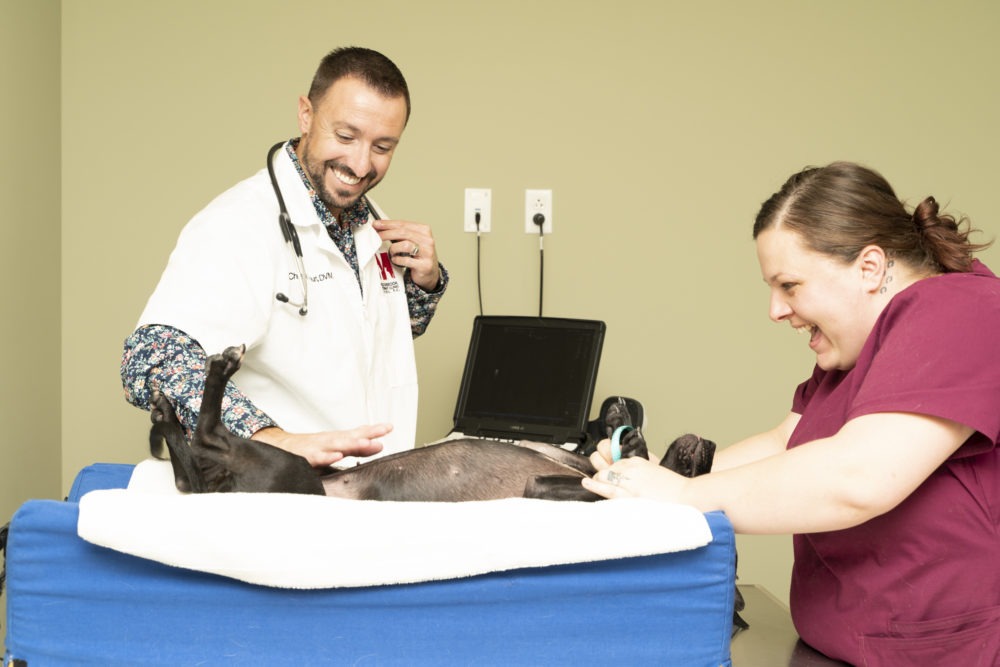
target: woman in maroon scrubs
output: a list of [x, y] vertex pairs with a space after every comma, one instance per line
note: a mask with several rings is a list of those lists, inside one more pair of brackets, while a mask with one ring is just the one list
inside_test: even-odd
[[773, 429], [718, 451], [712, 473], [690, 480], [635, 458], [611, 464], [607, 442], [592, 456], [600, 472], [584, 485], [607, 497], [646, 496], [725, 512], [740, 533], [794, 533], [791, 613], [802, 639], [831, 657], [870, 667], [917, 665], [1000, 665], [1000, 354], [1000, 280], [972, 255], [985, 246], [970, 243], [966, 221], [943, 214], [931, 196], [909, 211], [880, 174], [853, 163], [836, 163], [795, 173], [761, 208], [752, 231], [764, 280], [770, 291], [770, 318], [803, 332], [817, 358], [812, 377], [796, 388], [789, 415]]

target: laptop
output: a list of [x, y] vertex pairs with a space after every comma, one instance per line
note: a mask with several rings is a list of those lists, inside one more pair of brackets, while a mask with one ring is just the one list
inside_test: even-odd
[[454, 428], [446, 439], [477, 438], [514, 441], [525, 440], [547, 443], [572, 449], [586, 441], [588, 417], [594, 392], [606, 327], [604, 322], [592, 320], [511, 316], [477, 316], [475, 320], [454, 415]]

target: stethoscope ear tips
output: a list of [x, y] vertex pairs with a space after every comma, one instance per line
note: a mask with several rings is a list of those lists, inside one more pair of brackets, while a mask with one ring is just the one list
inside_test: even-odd
[[300, 316], [306, 316], [309, 310], [305, 307], [301, 307], [303, 308], [300, 308], [298, 312], [299, 312]]

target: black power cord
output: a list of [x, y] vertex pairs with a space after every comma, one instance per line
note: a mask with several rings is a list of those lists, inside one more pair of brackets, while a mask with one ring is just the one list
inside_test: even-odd
[[481, 270], [481, 236], [480, 227], [481, 215], [479, 211], [475, 212], [475, 221], [477, 233], [476, 244], [476, 253], [477, 285], [479, 305], [479, 315], [483, 315], [482, 285]]
[[531, 220], [538, 226], [539, 230], [540, 277], [539, 282], [539, 317], [543, 317], [543, 296], [544, 274], [544, 249], [543, 245], [545, 216], [541, 213], [536, 213]]

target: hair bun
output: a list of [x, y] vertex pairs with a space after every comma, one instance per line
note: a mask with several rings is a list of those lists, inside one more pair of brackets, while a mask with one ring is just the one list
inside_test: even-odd
[[939, 205], [933, 196], [928, 196], [915, 208], [912, 217], [914, 224], [918, 230], [922, 230], [930, 224], [938, 222]]

